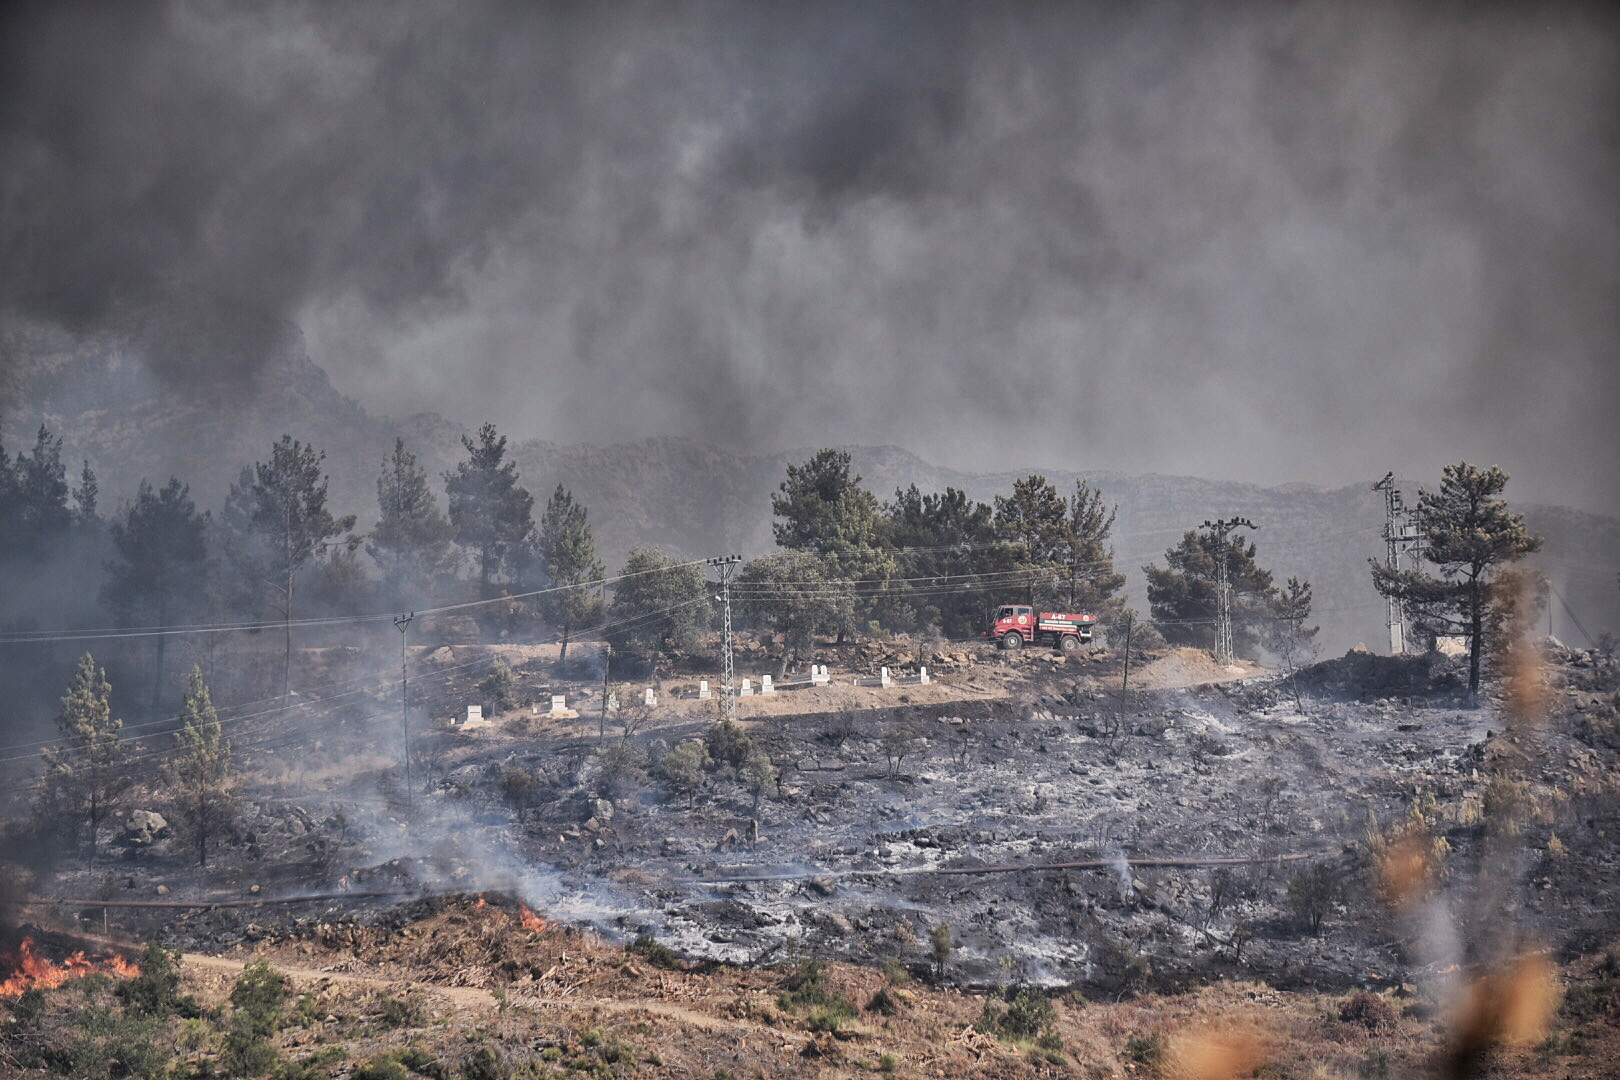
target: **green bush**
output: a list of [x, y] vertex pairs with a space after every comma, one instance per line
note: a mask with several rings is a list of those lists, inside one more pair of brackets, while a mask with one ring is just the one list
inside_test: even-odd
[[717, 763], [730, 766], [734, 769], [741, 769], [753, 751], [753, 740], [736, 724], [729, 721], [722, 721], [709, 726], [704, 735], [704, 743], [710, 757]]
[[421, 1026], [424, 1018], [424, 1008], [419, 1000], [408, 995], [398, 997], [385, 993], [380, 996], [379, 1002], [383, 1023], [390, 1028]]
[[819, 1032], [836, 1033], [850, 1020], [855, 1016], [855, 1010], [852, 1004], [842, 997], [838, 996], [827, 1003], [813, 1008], [807, 1018], [807, 1025], [810, 1031]]
[[643, 933], [637, 936], [630, 945], [626, 947], [627, 951], [641, 957], [654, 967], [669, 970], [681, 970], [683, 965], [675, 953], [660, 943], [650, 934]]
[[886, 1016], [894, 1016], [900, 1011], [897, 1003], [886, 987], [880, 987], [869, 1000], [866, 1006], [867, 1011]]
[[410, 1072], [405, 1065], [391, 1055], [386, 1055], [357, 1067], [351, 1075], [351, 1080], [410, 1080]]
[[811, 1010], [810, 1020], [813, 1030], [835, 1031], [856, 1014], [854, 1006], [847, 998], [828, 987], [825, 981], [825, 965], [813, 959], [804, 959], [795, 964], [783, 981], [782, 990], [778, 996], [778, 1005], [785, 1011]]
[[1055, 1021], [1055, 1010], [1050, 1000], [1038, 990], [1026, 987], [1011, 993], [1010, 1004], [1000, 1022], [1001, 1031], [1016, 1038], [1035, 1038], [1048, 1029]]
[[1165, 1055], [1166, 1041], [1161, 1032], [1154, 1032], [1145, 1036], [1132, 1036], [1126, 1043], [1122, 1051], [1123, 1056], [1129, 1060], [1140, 1064], [1153, 1065], [1159, 1064]]
[[179, 993], [180, 976], [176, 965], [180, 955], [154, 942], [148, 944], [141, 955], [139, 974], [119, 985], [118, 994], [133, 1015], [165, 1018], [172, 1016], [191, 1018], [200, 1015], [200, 1008], [194, 998]]
[[285, 978], [262, 960], [246, 965], [231, 991], [230, 1002], [235, 1010], [234, 1019], [255, 1034], [267, 1037], [275, 1034], [280, 1028], [284, 1003], [288, 995]]

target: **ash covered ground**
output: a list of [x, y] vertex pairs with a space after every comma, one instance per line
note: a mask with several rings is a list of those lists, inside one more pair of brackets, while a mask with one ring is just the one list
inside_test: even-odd
[[[672, 681], [663, 706], [602, 716], [593, 676], [558, 680], [550, 656], [512, 652], [520, 699], [567, 691], [579, 718], [545, 718], [524, 704], [479, 730], [418, 732], [414, 789], [404, 792], [391, 726], [332, 727], [318, 746], [292, 756], [263, 741], [237, 823], [205, 871], [181, 841], [128, 820], [114, 852], [90, 867], [64, 865], [39, 891], [78, 899], [80, 917], [197, 950], [327, 935], [339, 924], [387, 923], [407, 892], [513, 892], [549, 919], [592, 925], [622, 940], [645, 934], [690, 957], [749, 964], [808, 954], [926, 970], [943, 958], [946, 977], [967, 984], [1077, 985], [1115, 996], [1241, 976], [1288, 987], [1397, 986], [1435, 980], [1504, 941], [1481, 929], [1508, 908], [1515, 936], [1573, 957], [1612, 934], [1620, 875], [1613, 663], [1591, 653], [1554, 652], [1541, 730], [1509, 735], [1500, 700], [1468, 705], [1446, 660], [1349, 654], [1291, 676], [1219, 669], [1187, 649], [1150, 658], [1123, 694], [1119, 659], [1100, 650], [1067, 660], [969, 645], [929, 654], [833, 652], [835, 685], [741, 703], [743, 733], [781, 769], [756, 800], [733, 763], [716, 762], [691, 798], [661, 785], [651, 764], [683, 740], [710, 735], [719, 704], [679, 696], [696, 678]], [[1425, 904], [1397, 915], [1375, 895], [1369, 867], [1380, 842], [1416, 820], [1443, 848], [1445, 869]], [[484, 667], [468, 649], [424, 651], [413, 663], [439, 717], [477, 699]], [[884, 659], [932, 662], [931, 686], [852, 687], [849, 676]], [[242, 901], [308, 895], [303, 903], [234, 907], [98, 908], [88, 901]], [[1504, 792], [1491, 779], [1505, 754], [1516, 760], [1520, 785]], [[1511, 854], [1492, 842], [1491, 816], [1513, 818]], [[1511, 886], [1487, 912], [1481, 884]], [[948, 955], [936, 957], [930, 935], [948, 925]], [[389, 715], [383, 698], [349, 707]], [[457, 673], [434, 682], [434, 664]]]

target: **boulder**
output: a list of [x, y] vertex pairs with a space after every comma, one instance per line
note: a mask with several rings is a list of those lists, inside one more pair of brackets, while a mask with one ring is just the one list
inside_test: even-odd
[[173, 834], [164, 816], [154, 811], [146, 810], [136, 810], [131, 812], [126, 820], [123, 831], [119, 839], [122, 844], [132, 847], [146, 847]]

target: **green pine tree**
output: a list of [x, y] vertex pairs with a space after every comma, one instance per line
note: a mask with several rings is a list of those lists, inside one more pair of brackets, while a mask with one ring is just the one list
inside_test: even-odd
[[1516, 602], [1515, 587], [1505, 580], [1505, 572], [1518, 559], [1541, 548], [1542, 539], [1528, 532], [1522, 517], [1511, 512], [1501, 494], [1510, 478], [1497, 466], [1484, 469], [1462, 462], [1444, 467], [1439, 491], [1419, 490], [1418, 510], [1426, 538], [1423, 558], [1436, 569], [1432, 572], [1395, 570], [1373, 561], [1373, 583], [1382, 596], [1398, 599], [1420, 634], [1464, 636], [1469, 643], [1469, 692], [1477, 695], [1485, 646], [1503, 615]]
[[100, 827], [116, 809], [131, 781], [125, 769], [126, 751], [120, 737], [122, 721], [111, 714], [111, 685], [88, 652], [80, 659], [55, 720], [63, 742], [43, 751], [44, 770], [37, 797], [37, 806], [45, 818], [76, 833], [81, 826], [88, 830], [90, 858], [94, 859]]
[[176, 756], [164, 770], [182, 831], [194, 841], [200, 866], [207, 866], [209, 840], [228, 827], [234, 814], [237, 778], [232, 769], [230, 743], [224, 739], [222, 727], [199, 667], [194, 667], [190, 675], [182, 709], [182, 726], [176, 733]]

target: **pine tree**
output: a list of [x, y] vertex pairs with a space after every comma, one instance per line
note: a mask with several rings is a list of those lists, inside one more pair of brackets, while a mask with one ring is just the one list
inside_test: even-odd
[[[135, 500], [110, 528], [115, 557], [107, 566], [109, 576], [100, 594], [120, 626], [149, 625], [166, 626], [187, 621], [204, 611], [207, 579], [207, 514], [198, 512], [186, 486], [174, 477], [159, 491], [142, 479]], [[154, 635], [155, 655], [153, 702], [157, 702], [161, 686], [167, 634]]]
[[252, 547], [251, 560], [242, 565], [260, 575], [259, 582], [284, 620], [284, 664], [282, 696], [287, 696], [290, 681], [291, 627], [294, 617], [297, 574], [336, 536], [354, 527], [354, 515], [336, 519], [326, 507], [328, 479], [321, 470], [325, 454], [286, 435], [272, 447], [270, 461], [255, 463], [246, 491], [234, 485], [227, 502], [227, 520], [245, 516], [246, 523], [257, 543]]
[[618, 628], [608, 635], [616, 656], [623, 654], [647, 656], [650, 666], [649, 679], [657, 682], [659, 661], [671, 648], [694, 647], [698, 632], [709, 625], [712, 615], [709, 587], [700, 565], [678, 565], [672, 558], [653, 548], [637, 548], [630, 553], [614, 591], [610, 617]]
[[505, 461], [506, 437], [498, 435], [493, 424], [485, 423], [479, 430], [477, 441], [463, 435], [461, 440], [469, 458], [444, 475], [448, 499], [449, 519], [455, 530], [456, 542], [473, 554], [479, 569], [480, 597], [489, 597], [492, 582], [503, 567], [510, 567], [523, 558], [533, 531], [533, 497], [519, 484], [516, 463]]
[[832, 632], [848, 624], [856, 602], [849, 582], [830, 575], [822, 557], [805, 553], [785, 552], [763, 556], [744, 565], [731, 590], [750, 619], [781, 634], [784, 640], [778, 678], [784, 677], [790, 658], [808, 655], [813, 647], [813, 635], [818, 632]]
[[891, 591], [894, 612], [918, 628], [935, 626], [948, 637], [965, 637], [982, 628], [985, 609], [997, 600], [987, 594], [977, 575], [1010, 568], [1010, 549], [996, 541], [991, 507], [969, 499], [963, 491], [949, 487], [942, 493], [921, 493], [915, 484], [906, 489], [897, 489], [893, 500], [883, 507], [883, 536], [885, 545], [896, 550], [899, 582]]
[[1513, 591], [1501, 578], [1514, 561], [1541, 548], [1542, 539], [1528, 532], [1522, 517], [1511, 512], [1501, 494], [1510, 478], [1497, 466], [1484, 469], [1462, 462], [1444, 467], [1439, 491], [1419, 490], [1418, 511], [1426, 539], [1424, 558], [1437, 572], [1393, 570], [1375, 561], [1372, 566], [1373, 583], [1382, 596], [1398, 599], [1418, 631], [1432, 636], [1461, 635], [1469, 641], [1469, 692], [1477, 696], [1484, 650], [1498, 618], [1513, 602]]
[[199, 667], [194, 667], [189, 679], [181, 714], [182, 724], [176, 735], [176, 757], [164, 770], [182, 829], [195, 843], [200, 866], [207, 866], [209, 840], [228, 827], [234, 815], [237, 778], [231, 767], [231, 745], [224, 737], [221, 724]]
[[62, 437], [52, 437], [47, 427], [41, 424], [32, 453], [19, 453], [14, 461], [9, 528], [12, 552], [29, 559], [42, 559], [65, 537], [73, 522], [73, 514], [69, 504], [71, 491], [61, 457]]
[[1102, 492], [1078, 480], [1073, 495], [1066, 500], [1045, 477], [1034, 474], [1015, 481], [1012, 494], [995, 498], [995, 535], [1008, 546], [1012, 564], [1029, 572], [1024, 600], [1032, 606], [1095, 612], [1109, 622], [1119, 613], [1120, 601], [1113, 599], [1126, 579], [1114, 570], [1112, 550], [1108, 543], [1118, 508], [1104, 506]]
[[126, 753], [120, 738], [122, 721], [111, 715], [111, 686], [91, 655], [86, 652], [77, 665], [55, 721], [62, 737], [61, 745], [43, 750], [44, 771], [39, 788], [37, 805], [43, 816], [76, 831], [81, 824], [88, 829], [91, 859], [95, 854], [100, 826], [113, 813], [131, 781], [125, 771]]
[[542, 596], [542, 608], [547, 618], [561, 630], [559, 665], [564, 662], [572, 631], [579, 625], [597, 617], [602, 610], [599, 586], [605, 575], [604, 565], [597, 556], [593, 533], [587, 522], [587, 510], [560, 483], [549, 500], [542, 516], [537, 551], [547, 577], [549, 591]]
[[388, 593], [401, 598], [430, 586], [437, 577], [451, 569], [453, 559], [450, 548], [456, 532], [436, 503], [425, 472], [418, 464], [416, 456], [405, 449], [403, 439], [397, 438], [391, 457], [384, 461], [377, 483], [380, 515], [365, 548], [381, 568]]
[[1167, 642], [1173, 645], [1188, 645], [1211, 650], [1215, 643], [1219, 603], [1218, 594], [1219, 558], [1225, 557], [1227, 581], [1232, 591], [1232, 620], [1235, 651], [1251, 657], [1258, 651], [1274, 612], [1276, 591], [1271, 572], [1257, 565], [1255, 543], [1231, 534], [1221, 546], [1213, 532], [1187, 531], [1178, 545], [1166, 551], [1166, 567], [1144, 566], [1151, 617]]
[[[848, 452], [824, 448], [803, 465], [788, 465], [787, 476], [772, 498], [773, 534], [778, 545], [791, 551], [818, 554], [828, 576], [848, 582], [862, 581], [869, 611], [881, 605], [897, 563], [883, 547], [878, 502], [872, 494], [861, 486], [861, 476], [851, 474], [851, 457]], [[840, 643], [852, 625], [855, 606], [849, 606], [849, 618], [836, 628]]]

